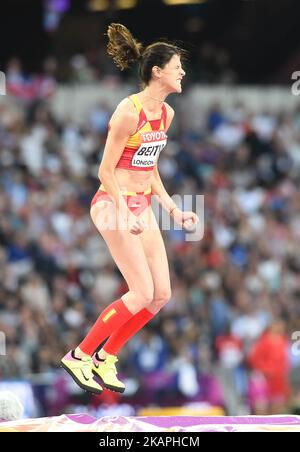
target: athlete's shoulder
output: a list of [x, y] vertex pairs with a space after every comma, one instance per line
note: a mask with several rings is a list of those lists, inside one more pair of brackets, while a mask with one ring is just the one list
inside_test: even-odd
[[135, 107], [133, 103], [130, 99], [131, 98], [127, 97], [123, 99], [122, 100], [117, 106], [115, 112], [117, 114], [128, 117], [132, 117], [136, 118], [137, 116], [137, 112]]
[[166, 124], [166, 130], [167, 132], [171, 124], [175, 114], [175, 112], [174, 110], [168, 103], [164, 102], [164, 104], [166, 108], [167, 116], [166, 114], [167, 119]]
[[164, 104], [166, 108], [167, 112], [167, 116], [171, 118], [172, 119], [174, 117], [175, 113], [174, 109], [166, 102], [164, 102]]
[[111, 118], [110, 122], [110, 126], [117, 126], [128, 129], [133, 132], [136, 129], [138, 121], [138, 116], [133, 104], [129, 98], [124, 98], [117, 106]]

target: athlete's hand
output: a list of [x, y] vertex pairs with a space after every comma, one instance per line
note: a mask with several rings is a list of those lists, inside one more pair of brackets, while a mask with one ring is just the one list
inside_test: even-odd
[[137, 235], [141, 233], [145, 230], [146, 226], [146, 224], [143, 220], [136, 217], [133, 218], [135, 219], [130, 219], [128, 222], [129, 230], [131, 234]]
[[188, 231], [192, 231], [195, 227], [199, 221], [199, 217], [194, 212], [188, 211], [186, 212], [182, 211], [178, 208], [175, 208], [172, 214], [173, 220], [174, 218], [175, 223], [181, 226], [186, 230]]

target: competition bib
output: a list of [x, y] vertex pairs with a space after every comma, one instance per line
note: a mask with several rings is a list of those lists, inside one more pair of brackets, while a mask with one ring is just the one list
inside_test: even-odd
[[150, 132], [140, 133], [142, 143], [138, 149], [133, 156], [132, 161], [132, 166], [143, 168], [148, 167], [155, 166], [155, 165], [160, 153], [166, 145], [167, 141], [167, 134], [163, 131], [154, 131]]

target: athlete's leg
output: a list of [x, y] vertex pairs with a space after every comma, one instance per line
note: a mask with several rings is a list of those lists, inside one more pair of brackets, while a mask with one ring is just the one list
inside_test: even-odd
[[113, 229], [107, 228], [107, 220], [106, 216], [112, 220], [116, 214], [114, 203], [100, 201], [91, 208], [91, 215], [95, 225], [107, 244], [111, 254], [116, 264], [123, 275], [130, 290], [118, 300], [110, 305], [99, 317], [97, 321], [79, 347], [82, 352], [91, 355], [102, 341], [108, 337], [115, 330], [127, 322], [132, 316], [151, 303], [154, 291], [151, 273], [149, 269], [140, 238], [132, 234], [127, 230]]
[[151, 305], [146, 307], [153, 315], [157, 314], [171, 298], [171, 286], [169, 268], [168, 260], [163, 238], [152, 209], [150, 213], [151, 223], [151, 229], [144, 231], [141, 235], [141, 239], [143, 248], [151, 274], [154, 287], [154, 296]]
[[91, 208], [91, 217], [96, 227], [105, 241], [108, 247], [112, 257], [127, 283], [129, 291], [122, 296], [122, 299], [129, 310], [135, 313], [152, 302], [154, 290], [152, 278], [143, 247], [139, 238], [141, 234], [135, 235], [126, 230], [112, 230], [107, 227], [106, 217], [111, 218], [116, 218], [116, 213], [114, 203], [103, 202], [99, 202]]
[[98, 356], [103, 359], [107, 354], [112, 355], [116, 355], [129, 339], [141, 329], [145, 324], [149, 322], [158, 311], [164, 306], [171, 296], [169, 269], [165, 248], [161, 234], [151, 207], [149, 207], [143, 218], [146, 223], [149, 224], [149, 229], [139, 235], [147, 260], [151, 273], [154, 284], [154, 297], [152, 303], [148, 307], [143, 309], [130, 319], [120, 328], [114, 331], [111, 335]]

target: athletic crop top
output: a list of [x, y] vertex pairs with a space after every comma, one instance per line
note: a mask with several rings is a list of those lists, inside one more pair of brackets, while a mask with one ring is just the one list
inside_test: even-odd
[[156, 120], [148, 120], [144, 111], [141, 102], [136, 94], [128, 97], [134, 104], [139, 115], [139, 119], [136, 132], [130, 136], [116, 167], [125, 169], [149, 171], [153, 169], [158, 159], [160, 153], [167, 144], [166, 125], [167, 113], [165, 104], [162, 105], [161, 114], [161, 118]]

